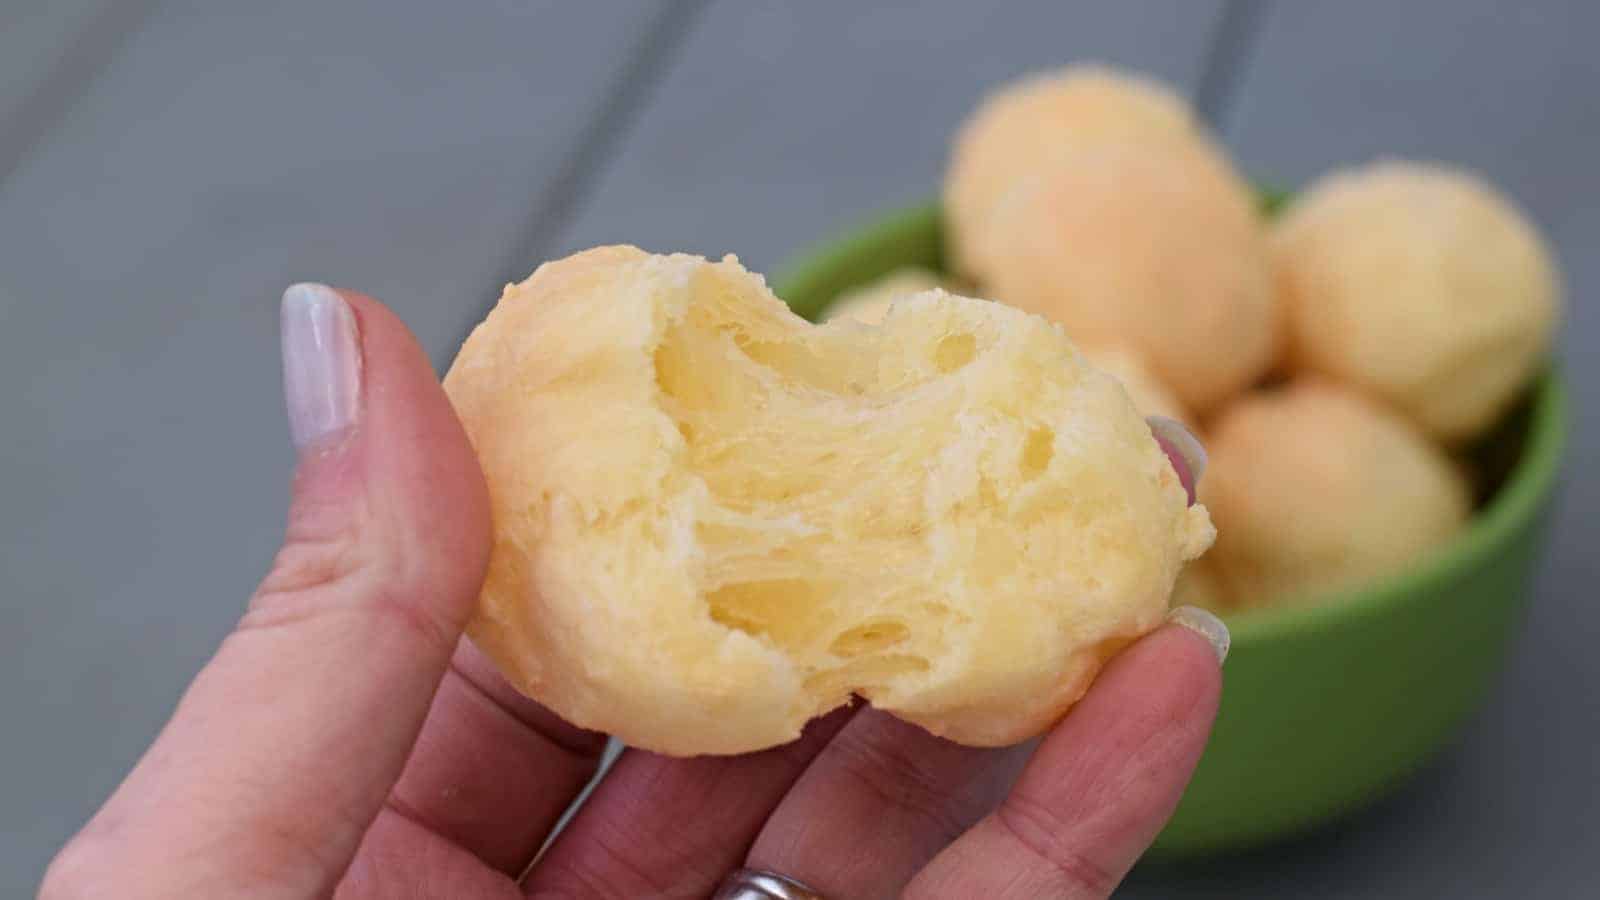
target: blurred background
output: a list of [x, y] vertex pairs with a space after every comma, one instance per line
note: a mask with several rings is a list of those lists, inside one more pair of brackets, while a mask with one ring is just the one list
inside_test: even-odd
[[936, 192], [951, 132], [988, 88], [1026, 70], [1093, 58], [1149, 72], [1186, 91], [1248, 173], [1287, 184], [1382, 153], [1451, 160], [1482, 171], [1516, 198], [1549, 235], [1567, 272], [1569, 309], [1563, 349], [1576, 416], [1566, 482], [1524, 635], [1490, 701], [1445, 753], [1398, 793], [1338, 825], [1259, 852], [1136, 871], [1119, 897], [1592, 896], [1600, 810], [1597, 563], [1585, 527], [1600, 509], [1600, 482], [1584, 468], [1599, 452], [1600, 325], [1586, 298], [1599, 288], [1600, 4], [1577, 0], [1298, 3], [1239, 0], [999, 3], [736, 2], [211, 3], [134, 0], [0, 0], [0, 569], [8, 589], [0, 613], [0, 829], [0, 896], [30, 894], [49, 856], [120, 780], [228, 627], [278, 544], [291, 458], [281, 406], [276, 326], [281, 288], [306, 278], [362, 289], [396, 308], [442, 367], [506, 281], [524, 277], [539, 261], [597, 243], [626, 241], [659, 251], [733, 252], [762, 272], [840, 228]]

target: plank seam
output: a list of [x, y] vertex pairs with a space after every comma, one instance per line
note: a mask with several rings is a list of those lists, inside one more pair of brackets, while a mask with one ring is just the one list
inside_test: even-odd
[[503, 284], [527, 276], [530, 260], [543, 260], [599, 184], [600, 178], [622, 147], [625, 137], [647, 107], [710, 0], [675, 0], [650, 22], [588, 124], [575, 141], [533, 203], [535, 214], [526, 226], [491, 293], [497, 297]]
[[57, 61], [34, 90], [24, 98], [0, 135], [0, 182], [4, 182], [44, 140], [53, 128], [87, 92], [124, 44], [155, 7], [155, 0], [116, 2], [102, 4], [76, 32]]
[[1227, 0], [1212, 36], [1204, 67], [1197, 83], [1194, 104], [1201, 117], [1217, 132], [1225, 133], [1241, 88], [1257, 50], [1268, 13], [1268, 0]]

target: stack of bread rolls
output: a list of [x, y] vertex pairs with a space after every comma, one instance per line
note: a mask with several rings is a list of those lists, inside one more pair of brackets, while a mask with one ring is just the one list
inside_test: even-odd
[[[1219, 529], [1215, 547], [1183, 573], [1176, 599], [1223, 610], [1315, 601], [1402, 571], [1458, 532], [1471, 516], [1473, 491], [1459, 455], [1505, 418], [1543, 364], [1561, 315], [1561, 283], [1552, 255], [1534, 226], [1509, 198], [1471, 171], [1440, 163], [1382, 160], [1329, 173], [1307, 186], [1274, 218], [1182, 96], [1146, 77], [1098, 66], [1077, 66], [1021, 78], [988, 96], [956, 132], [942, 194], [949, 266], [977, 295], [1037, 313], [1059, 323], [1093, 363], [1122, 381], [1132, 401], [1147, 413], [1177, 418], [1203, 434], [1210, 458], [1199, 494]], [[831, 308], [831, 315], [878, 317], [898, 297], [941, 282], [933, 272], [897, 273]]]

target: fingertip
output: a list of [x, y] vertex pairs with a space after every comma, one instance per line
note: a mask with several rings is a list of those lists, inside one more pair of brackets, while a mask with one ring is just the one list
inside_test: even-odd
[[1175, 758], [1196, 761], [1209, 735], [1220, 701], [1222, 678], [1216, 650], [1208, 638], [1187, 626], [1169, 622], [1129, 646], [1110, 662], [1062, 725], [1087, 731], [1122, 730], [1144, 733], [1166, 730], [1173, 740], [1163, 742]]
[[1027, 884], [1026, 895], [1106, 896], [1152, 842], [1177, 805], [1208, 740], [1220, 697], [1221, 671], [1212, 641], [1183, 624], [1167, 623], [1128, 646], [1108, 663], [1088, 692], [1045, 737], [1000, 811], [990, 820], [999, 826], [975, 829], [929, 866], [913, 886], [960, 884], [959, 896], [1006, 895], [1019, 884]]
[[1168, 612], [1167, 623], [1187, 629], [1205, 640], [1212, 651], [1218, 667], [1225, 663], [1231, 648], [1231, 635], [1226, 623], [1213, 613], [1198, 606], [1179, 606]]
[[1218, 659], [1227, 649], [1219, 650], [1212, 637], [1181, 621], [1170, 621], [1128, 648], [1113, 664], [1113, 668], [1125, 671], [1117, 677], [1128, 680], [1128, 686], [1142, 698], [1165, 698], [1168, 708], [1180, 718], [1189, 718], [1191, 711], [1204, 721], [1207, 733], [1217, 707], [1222, 685], [1222, 668]]
[[357, 317], [362, 348], [365, 401], [361, 442], [371, 500], [396, 527], [413, 562], [420, 561], [432, 589], [457, 598], [457, 611], [463, 617], [470, 608], [487, 567], [491, 538], [488, 490], [471, 444], [419, 341], [395, 313], [373, 298], [355, 291], [339, 290]]

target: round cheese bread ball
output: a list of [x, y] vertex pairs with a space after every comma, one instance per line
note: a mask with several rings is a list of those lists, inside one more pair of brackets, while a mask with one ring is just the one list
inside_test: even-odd
[[1021, 179], [1059, 166], [1059, 155], [1082, 143], [1194, 139], [1198, 126], [1185, 100], [1164, 85], [1149, 78], [1091, 63], [1031, 75], [1012, 81], [985, 99], [960, 129], [954, 141], [944, 188], [944, 213], [957, 269], [966, 270], [964, 251], [971, 235], [982, 231], [989, 215]]
[[825, 310], [823, 318], [827, 320], [846, 318], [869, 324], [877, 324], [884, 318], [891, 303], [898, 298], [936, 288], [952, 290], [951, 285], [937, 273], [918, 267], [903, 267], [858, 287], [839, 294]]
[[1288, 315], [1292, 366], [1354, 383], [1383, 398], [1439, 440], [1458, 443], [1481, 434], [1505, 413], [1546, 354], [1559, 315], [1561, 286], [1552, 258], [1534, 227], [1505, 196], [1473, 174], [1440, 165], [1387, 161], [1324, 176], [1299, 197], [1274, 227], [1271, 240], [1276, 276]]
[[1075, 340], [1087, 345], [1118, 344], [1135, 351], [1192, 412], [1202, 416], [1261, 377], [1274, 362], [1279, 342], [1279, 317], [1271, 280], [1264, 230], [1253, 195], [1221, 155], [1197, 142], [1180, 143], [1083, 146], [1063, 153], [1060, 166], [1035, 178], [1000, 205], [968, 252], [973, 275], [987, 295], [1062, 323]]
[[1121, 383], [1136, 407], [1148, 416], [1165, 416], [1184, 423], [1192, 429], [1195, 421], [1174, 393], [1154, 375], [1137, 354], [1122, 348], [1111, 346], [1092, 347], [1084, 346], [1080, 350], [1091, 365], [1113, 376]]
[[1207, 447], [1209, 460], [1200, 494], [1218, 522], [1219, 537], [1206, 562], [1217, 573], [1230, 600], [1247, 606], [1304, 599], [1399, 572], [1457, 533], [1470, 513], [1470, 486], [1448, 458], [1403, 418], [1368, 401], [1350, 388], [1324, 381], [1303, 380], [1282, 389], [1255, 393], [1232, 404], [1212, 426]]
[[1173, 606], [1196, 606], [1219, 613], [1230, 611], [1232, 604], [1208, 555], [1189, 563], [1180, 573], [1175, 585], [1171, 602]]
[[505, 296], [466, 342], [445, 380], [489, 484], [496, 544], [470, 635], [515, 685], [574, 724], [615, 734], [630, 745], [676, 755], [742, 753], [791, 741], [808, 720], [859, 696], [933, 732], [975, 746], [1012, 744], [1050, 727], [1083, 692], [1110, 653], [1160, 624], [1176, 573], [1214, 536], [1204, 508], [1187, 504], [1186, 490], [1144, 419], [1110, 378], [1088, 367], [1058, 328], [1008, 307], [930, 291], [896, 303], [882, 325], [804, 322], [738, 263], [605, 246], [545, 265]]

